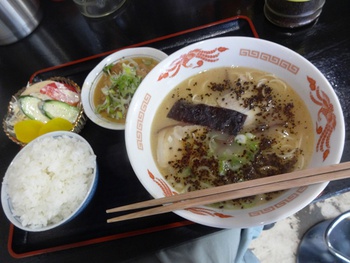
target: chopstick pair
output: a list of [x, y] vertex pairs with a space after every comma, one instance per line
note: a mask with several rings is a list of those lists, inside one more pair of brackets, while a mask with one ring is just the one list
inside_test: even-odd
[[327, 166], [295, 171], [290, 173], [282, 174], [253, 180], [201, 190], [165, 197], [113, 208], [106, 210], [107, 213], [112, 213], [138, 209], [149, 208], [148, 209], [135, 212], [108, 219], [107, 222], [109, 223], [138, 218], [175, 211], [208, 204], [260, 194], [320, 183], [348, 178], [350, 177], [350, 162], [339, 163]]

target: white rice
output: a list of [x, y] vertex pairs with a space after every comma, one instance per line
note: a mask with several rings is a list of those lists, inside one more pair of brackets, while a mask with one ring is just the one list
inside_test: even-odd
[[25, 146], [25, 153], [19, 154], [14, 163], [9, 167], [3, 183], [7, 184], [9, 197], [11, 201], [13, 214], [20, 218], [21, 224], [30, 228], [36, 229], [60, 222], [72, 214], [72, 213], [81, 203], [85, 197], [92, 182], [94, 169], [96, 168], [96, 157], [84, 141], [64, 135], [55, 138], [49, 137], [40, 138], [33, 144]]

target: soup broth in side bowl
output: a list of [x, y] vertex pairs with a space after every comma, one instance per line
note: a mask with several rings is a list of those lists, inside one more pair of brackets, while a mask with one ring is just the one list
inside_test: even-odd
[[125, 122], [130, 103], [136, 90], [147, 75], [160, 61], [167, 57], [165, 53], [156, 49], [148, 47], [139, 47], [137, 48], [129, 48], [120, 50], [106, 57], [89, 73], [84, 82], [82, 89], [82, 101], [85, 112], [89, 119], [98, 125], [113, 130], [121, 130], [125, 128]]
[[[338, 163], [342, 154], [345, 130], [342, 112], [338, 99], [328, 81], [317, 68], [297, 53], [282, 46], [265, 40], [243, 37], [224, 37], [199, 42], [177, 51], [161, 62], [149, 73], [136, 92], [130, 106], [126, 124], [126, 143], [128, 155], [134, 170], [141, 183], [155, 199], [183, 192], [243, 181], [290, 171]], [[278, 221], [300, 210], [320, 194], [328, 183], [290, 189], [276, 193], [176, 211], [178, 215], [198, 223], [210, 226], [226, 228], [237, 227], [249, 227]], [[205, 113], [203, 119], [197, 112]]]
[[135, 57], [133, 58], [127, 58], [117, 62], [105, 66], [97, 83], [94, 91], [93, 100], [95, 111], [101, 115], [104, 118], [112, 122], [124, 124], [127, 112], [127, 109], [131, 101], [133, 95], [141, 82], [146, 76], [160, 61], [150, 57]]

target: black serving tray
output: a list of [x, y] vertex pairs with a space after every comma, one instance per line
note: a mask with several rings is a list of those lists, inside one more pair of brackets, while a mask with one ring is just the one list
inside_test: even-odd
[[[8, 248], [11, 255], [16, 258], [26, 257], [56, 251], [139, 235], [185, 226], [193, 223], [171, 213], [145, 218], [110, 224], [106, 222], [107, 218], [106, 209], [122, 205], [150, 199], [151, 197], [138, 180], [129, 162], [126, 151], [124, 137], [124, 131], [114, 131], [102, 128], [88, 120], [80, 134], [91, 144], [97, 157], [99, 172], [99, 180], [97, 190], [92, 201], [79, 217], [56, 229], [43, 232], [29, 232], [23, 231], [11, 225], [8, 243]], [[258, 37], [253, 25], [249, 18], [242, 16], [237, 16], [210, 24], [133, 45], [128, 47], [143, 46], [148, 46], [160, 49], [169, 54], [187, 45], [210, 38], [222, 36], [239, 36]], [[57, 76], [66, 77], [74, 81], [81, 87], [89, 72], [106, 56], [118, 50], [112, 51], [35, 72], [29, 82], [36, 82]]]

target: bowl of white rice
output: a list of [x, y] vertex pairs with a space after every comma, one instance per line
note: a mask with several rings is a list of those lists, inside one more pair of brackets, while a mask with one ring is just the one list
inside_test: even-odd
[[71, 220], [79, 214], [88, 204], [92, 198], [97, 186], [98, 177], [96, 157], [90, 145], [84, 138], [77, 134], [72, 132], [59, 131], [46, 134], [39, 137], [28, 144], [17, 154], [11, 163], [6, 172], [3, 180], [1, 192], [1, 200], [3, 209], [7, 217], [13, 225], [23, 230], [34, 232], [44, 231], [55, 228]]

